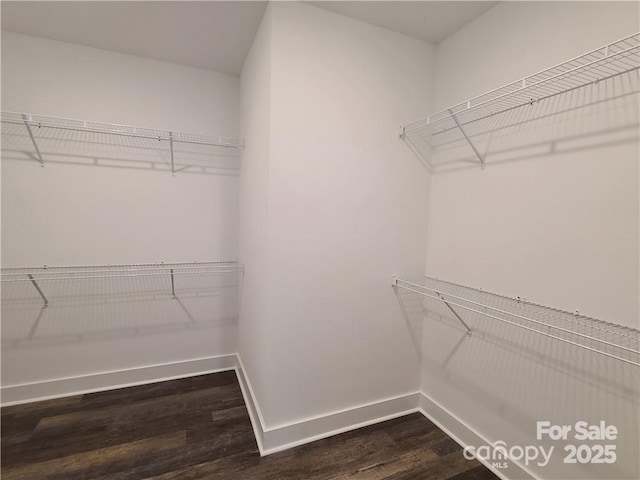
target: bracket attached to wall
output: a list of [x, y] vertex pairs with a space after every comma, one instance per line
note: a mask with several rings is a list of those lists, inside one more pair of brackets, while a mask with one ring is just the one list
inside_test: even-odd
[[44, 302], [44, 306], [47, 307], [49, 303], [48, 300], [39, 286], [36, 280], [32, 274], [27, 274], [28, 277], [34, 287], [42, 298]]
[[173, 134], [174, 133], [170, 132], [169, 131], [170, 154], [171, 166], [172, 175], [175, 175], [174, 153]]
[[40, 163], [42, 168], [44, 166], [44, 162], [39, 148], [32, 131], [31, 126], [29, 123], [30, 119], [30, 116], [26, 114], [22, 114], [22, 118], [27, 131], [30, 138], [34, 146], [37, 157], [37, 159]]
[[[440, 292], [436, 292], [440, 300], [444, 303], [457, 319], [464, 327], [467, 331], [467, 335], [470, 336], [472, 335], [472, 331], [468, 325], [452, 307], [446, 299], [442, 295]], [[424, 295], [423, 293], [405, 286], [399, 286], [397, 282], [402, 282], [410, 285], [414, 285], [409, 282], [404, 281], [397, 278], [394, 274], [392, 277], [392, 287], [397, 290], [397, 288], [402, 288], [419, 294]]]
[[452, 109], [449, 109], [449, 111], [453, 120], [464, 137], [480, 161], [481, 169], [485, 169], [485, 161], [484, 157], [478, 150], [467, 134], [467, 133], [463, 127], [460, 123], [457, 117], [454, 113]]

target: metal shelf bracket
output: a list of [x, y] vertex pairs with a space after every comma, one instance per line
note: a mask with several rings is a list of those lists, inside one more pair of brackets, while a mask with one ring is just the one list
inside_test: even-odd
[[472, 335], [472, 331], [468, 325], [452, 307], [444, 298], [438, 291], [437, 294], [438, 296], [442, 301], [454, 315], [459, 321], [465, 327], [467, 331], [467, 335], [470, 336]]
[[42, 291], [32, 274], [27, 275], [33, 285], [42, 298], [44, 302], [44, 304], [45, 308], [49, 304], [48, 300]]
[[450, 108], [449, 111], [453, 120], [464, 137], [480, 161], [481, 169], [485, 169], [485, 161], [484, 157], [478, 150], [467, 134], [465, 130], [454, 113]]
[[170, 153], [171, 167], [172, 175], [175, 175], [174, 156], [173, 134], [174, 133], [170, 132], [169, 132]]
[[44, 167], [44, 162], [40, 151], [32, 131], [29, 121], [30, 119], [28, 115], [24, 114], [23, 113], [22, 117], [25, 126], [36, 151], [37, 159], [41, 165], [41, 167]]
[[[451, 306], [447, 300], [438, 292], [436, 292], [441, 301], [445, 304], [457, 319], [464, 327], [467, 331], [467, 335], [470, 336], [472, 335], [472, 331], [468, 325]], [[397, 276], [393, 275], [392, 278], [392, 287], [396, 290], [399, 286], [398, 284], [399, 280]]]

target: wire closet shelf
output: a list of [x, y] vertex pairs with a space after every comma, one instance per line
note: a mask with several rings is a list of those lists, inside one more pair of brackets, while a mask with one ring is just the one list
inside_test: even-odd
[[44, 167], [47, 160], [47, 151], [42, 148], [43, 145], [52, 145], [86, 143], [94, 143], [104, 147], [120, 147], [135, 151], [146, 151], [159, 156], [162, 162], [170, 166], [172, 174], [176, 172], [178, 163], [181, 159], [198, 157], [203, 158], [214, 157], [220, 149], [238, 149], [244, 147], [243, 141], [237, 138], [217, 136], [210, 136], [140, 127], [22, 113], [2, 111], [0, 115], [2, 126], [3, 141], [21, 138], [25, 139], [25, 144], [30, 144], [35, 159]]
[[401, 279], [394, 276], [391, 283], [394, 288], [409, 291], [444, 303], [461, 323], [470, 335], [472, 330], [462, 317], [469, 312], [477, 314], [590, 351], [636, 366], [640, 366], [640, 330], [532, 303], [519, 298], [513, 298], [429, 277], [407, 280]]
[[[627, 37], [504, 86], [465, 101], [436, 113], [407, 124], [401, 127], [400, 136], [421, 160], [428, 160], [441, 146], [460, 141], [466, 141], [477, 157], [482, 169], [485, 165], [485, 158], [478, 148], [474, 139], [492, 130], [510, 127], [514, 116], [505, 114], [514, 110], [530, 107], [560, 95], [591, 85], [596, 86], [600, 83], [627, 74], [637, 75], [640, 64], [640, 32]], [[627, 81], [635, 84], [637, 79], [633, 78]]]
[[170, 283], [172, 297], [176, 295], [176, 277], [206, 277], [222, 274], [244, 273], [244, 266], [236, 261], [203, 261], [200, 262], [164, 263], [101, 265], [50, 266], [5, 268], [1, 269], [0, 282], [5, 285], [10, 284], [31, 284], [46, 306], [50, 305], [47, 293], [47, 284], [63, 282], [119, 280], [131, 280], [143, 278], [166, 278]]

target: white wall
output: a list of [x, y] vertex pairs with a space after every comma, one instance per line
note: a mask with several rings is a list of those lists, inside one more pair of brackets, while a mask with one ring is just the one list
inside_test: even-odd
[[[418, 388], [419, 359], [389, 281], [396, 271], [420, 273], [426, 239], [427, 173], [397, 138], [398, 125], [428, 109], [434, 47], [425, 43], [309, 6], [289, 2], [270, 5], [271, 115], [269, 120], [270, 150], [268, 161], [269, 186], [261, 201], [267, 206], [266, 274], [261, 285], [266, 301], [245, 289], [241, 320], [252, 327], [241, 327], [240, 350], [268, 428], [414, 391]], [[245, 305], [267, 301], [259, 319], [246, 316]], [[255, 345], [252, 352], [243, 345]]]
[[[266, 389], [265, 380], [256, 370], [264, 358], [266, 331], [270, 328], [266, 321], [267, 288], [269, 284], [267, 265], [269, 252], [267, 243], [270, 169], [271, 67], [271, 8], [268, 6], [243, 68], [241, 79], [241, 132], [246, 139], [242, 159], [240, 187], [239, 261], [247, 265], [242, 290], [239, 329], [239, 351], [244, 365], [251, 373], [251, 380], [256, 388]], [[262, 422], [262, 413], [256, 412]]]
[[[218, 259], [235, 259], [237, 244], [237, 175], [185, 175], [111, 168], [90, 168], [79, 158], [75, 165], [55, 163], [74, 160], [53, 158], [44, 169], [32, 168], [38, 164], [14, 161], [5, 153], [4, 172], [8, 177], [2, 187], [9, 204], [3, 214], [3, 266], [103, 263], [129, 263]], [[238, 136], [239, 80], [232, 76], [18, 34], [2, 32], [2, 98], [3, 110], [124, 124], [207, 135]], [[21, 191], [25, 210], [12, 208], [11, 202]]]
[[[637, 141], [605, 149], [579, 150], [572, 154], [541, 156], [521, 161], [503, 162], [484, 171], [474, 169], [434, 177], [426, 272], [461, 282], [555, 306], [610, 321], [635, 326], [640, 315], [638, 297], [638, 184]], [[439, 110], [634, 33], [640, 29], [636, 5], [632, 2], [527, 2], [507, 3], [492, 10], [440, 44], [436, 71], [435, 110]]]
[[[131, 148], [105, 148], [98, 143], [77, 143], [78, 137], [71, 133], [64, 140], [40, 145], [46, 164], [43, 168], [19, 150], [6, 144], [2, 164], [2, 267], [34, 265], [79, 265], [236, 259], [237, 253], [237, 222], [238, 158], [221, 151], [224, 170], [215, 171], [192, 168], [171, 176], [165, 158], [139, 152]], [[125, 124], [207, 135], [238, 136], [239, 81], [237, 77], [3, 31], [2, 38], [2, 110]], [[37, 318], [39, 305], [32, 313], [3, 309], [3, 385], [43, 380], [236, 352], [234, 294], [213, 299], [184, 300], [187, 313], [176, 301], [148, 302], [135, 298], [130, 305], [113, 310], [59, 307], [53, 299], [29, 342], [22, 342]]]
[[[426, 274], [512, 296], [525, 296], [528, 300], [638, 328], [639, 310], [639, 211], [637, 97], [631, 97], [629, 123], [612, 137], [589, 136], [589, 142], [555, 142], [555, 149], [543, 148], [499, 156], [487, 153], [487, 169], [464, 168], [432, 176]], [[623, 431], [617, 443], [619, 460], [613, 467], [582, 470], [559, 463], [535, 471], [540, 478], [638, 478], [638, 368], [550, 342], [467, 314], [467, 318], [478, 334], [468, 339], [451, 324], [440, 322], [440, 315], [448, 316], [446, 308], [427, 302], [431, 315], [424, 327], [423, 391], [492, 441], [503, 440], [512, 445], [535, 444], [535, 420], [550, 420], [568, 424], [581, 420], [607, 420]], [[437, 51], [434, 112], [639, 31], [638, 3], [592, 2], [503, 2], [441, 43]], [[581, 124], [574, 115], [573, 123], [552, 127], [563, 132]], [[622, 125], [609, 111], [609, 117], [599, 116], [604, 129], [607, 121]]]

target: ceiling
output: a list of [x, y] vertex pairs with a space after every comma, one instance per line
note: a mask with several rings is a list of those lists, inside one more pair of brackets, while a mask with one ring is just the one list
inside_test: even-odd
[[315, 6], [378, 26], [429, 42], [438, 43], [490, 9], [500, 2], [494, 1], [309, 1]]
[[[267, 5], [265, 1], [4, 1], [1, 1], [2, 30], [26, 34], [175, 63], [237, 75], [241, 70]], [[321, 8], [430, 42], [439, 42], [499, 2], [475, 1], [315, 1], [310, 3]]]
[[78, 44], [92, 47], [237, 75], [241, 71], [268, 2], [238, 1], [135, 1], [47, 1], [37, 2], [27, 1], [11, 2], [2, 0], [1, 4], [2, 30], [10, 31]]

